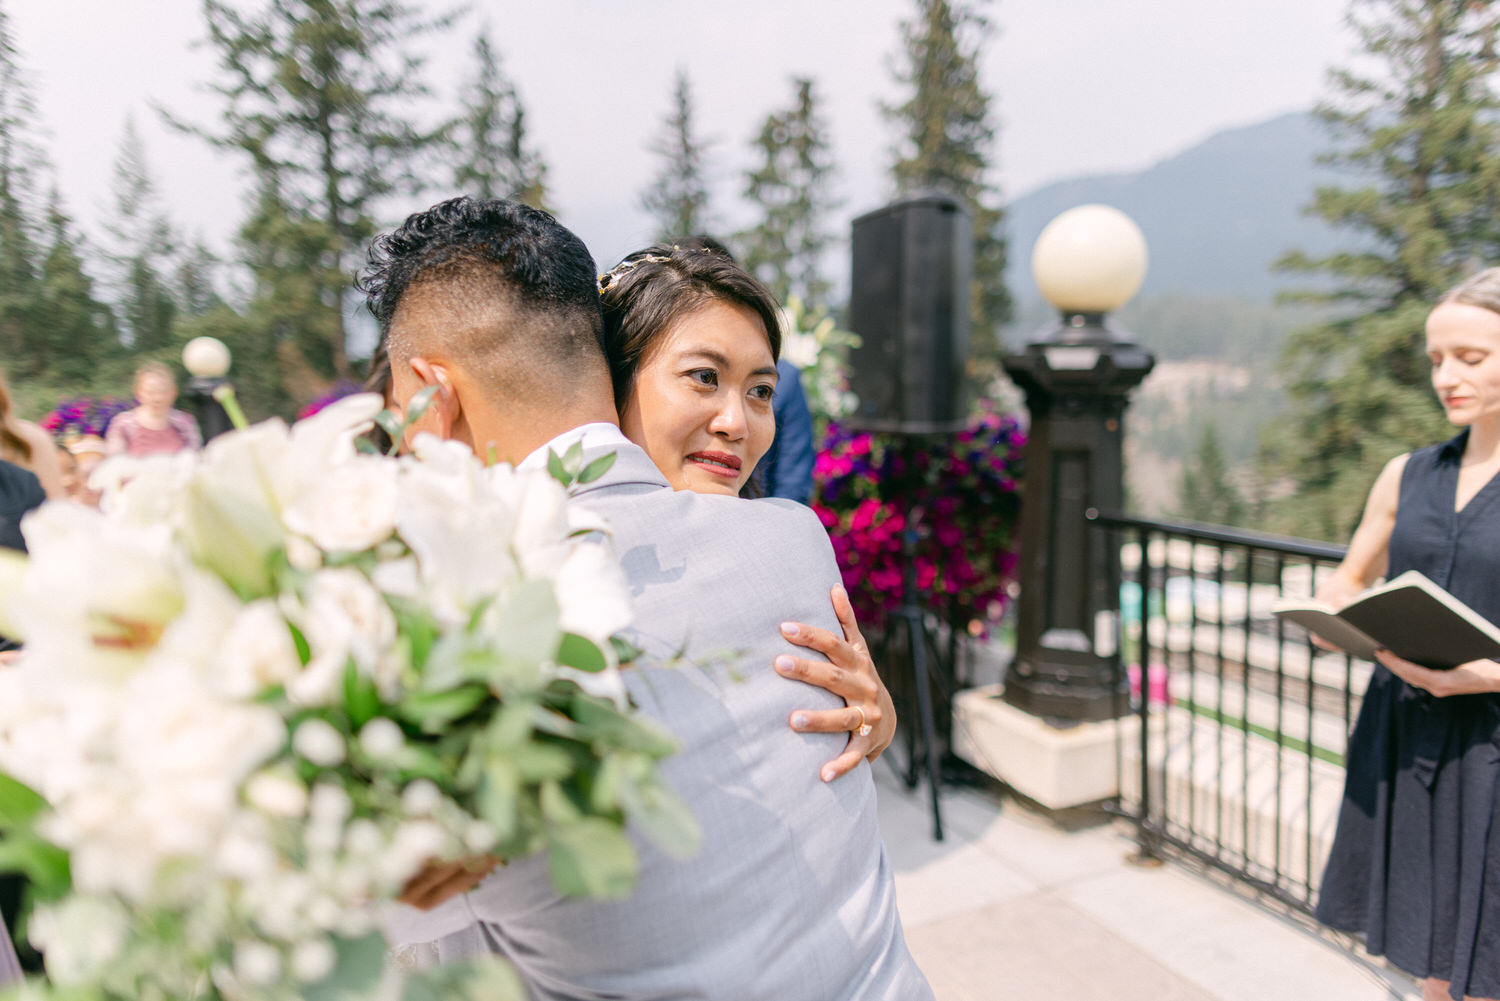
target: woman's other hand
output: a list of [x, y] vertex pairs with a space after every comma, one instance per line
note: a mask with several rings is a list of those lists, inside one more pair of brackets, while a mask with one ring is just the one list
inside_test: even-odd
[[1411, 685], [1438, 697], [1466, 694], [1475, 694], [1500, 692], [1500, 663], [1490, 660], [1479, 660], [1466, 663], [1448, 670], [1433, 670], [1399, 657], [1387, 650], [1377, 650], [1375, 657], [1394, 674]]
[[841, 639], [828, 631], [797, 623], [783, 623], [783, 633], [789, 641], [824, 655], [828, 662], [784, 655], [776, 659], [774, 667], [783, 676], [821, 687], [843, 698], [848, 708], [822, 711], [796, 710], [790, 716], [790, 726], [800, 732], [851, 732], [844, 752], [821, 767], [820, 776], [827, 783], [849, 772], [863, 760], [873, 762], [888, 747], [894, 735], [896, 723], [895, 711], [889, 692], [883, 685], [860, 630], [846, 591], [840, 586], [831, 590], [831, 600], [844, 635]]

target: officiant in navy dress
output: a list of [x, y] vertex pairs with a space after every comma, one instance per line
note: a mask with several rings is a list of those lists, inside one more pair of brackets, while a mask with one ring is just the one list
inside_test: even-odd
[[[1500, 721], [1500, 663], [1479, 660], [1447, 671], [1430, 670], [1381, 650], [1348, 745], [1345, 795], [1316, 913], [1332, 927], [1364, 935], [1368, 951], [1424, 980], [1424, 999], [1500, 999]], [[1455, 439], [1393, 458], [1376, 480], [1343, 563], [1318, 589], [1318, 599], [1340, 605], [1381, 578], [1418, 570], [1494, 623], [1500, 621], [1500, 276], [1492, 267], [1442, 296], [1426, 322], [1426, 342], [1434, 387], [1451, 422], [1466, 428]]]

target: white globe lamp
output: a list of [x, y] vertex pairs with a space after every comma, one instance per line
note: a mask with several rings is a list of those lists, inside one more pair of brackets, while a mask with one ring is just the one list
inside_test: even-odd
[[226, 375], [231, 365], [231, 353], [223, 342], [211, 336], [200, 336], [192, 339], [183, 347], [182, 360], [185, 369], [195, 378], [206, 379], [220, 379]]
[[[1120, 510], [1124, 501], [1124, 419], [1131, 391], [1151, 372], [1155, 358], [1132, 339], [1111, 327], [1107, 315], [1125, 305], [1140, 288], [1147, 269], [1147, 245], [1136, 223], [1113, 207], [1090, 203], [1068, 210], [1047, 224], [1035, 243], [1031, 267], [1041, 293], [1061, 312], [1061, 322], [1042, 331], [1019, 352], [1003, 359], [1004, 368], [1024, 393], [1031, 417], [1025, 454], [1027, 491], [1021, 519], [1019, 576], [1020, 590], [1014, 657], [1005, 677], [1003, 697], [1012, 707], [1044, 720], [1095, 723], [1127, 714], [1130, 695], [1105, 649], [1119, 596], [1100, 584], [1118, 578], [1119, 544], [1090, 524], [1092, 515]], [[1056, 792], [1054, 807], [1100, 798], [1096, 791], [1073, 800], [1077, 790]], [[1060, 758], [1042, 770], [1057, 775], [1068, 768]]]
[[1115, 311], [1128, 302], [1140, 288], [1146, 274], [1148, 262], [1147, 244], [1139, 227], [1123, 212], [1103, 204], [1084, 204], [1061, 213], [1045, 227], [1035, 243], [1032, 256], [1032, 273], [1042, 295], [1065, 315], [1102, 314]]

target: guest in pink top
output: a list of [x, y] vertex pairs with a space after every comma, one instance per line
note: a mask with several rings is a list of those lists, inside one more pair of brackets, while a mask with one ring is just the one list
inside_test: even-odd
[[197, 423], [191, 415], [171, 408], [177, 396], [176, 380], [170, 368], [161, 362], [148, 362], [141, 365], [135, 373], [133, 392], [138, 405], [133, 409], [117, 415], [110, 423], [106, 433], [107, 455], [125, 454], [138, 457], [201, 448], [202, 440]]

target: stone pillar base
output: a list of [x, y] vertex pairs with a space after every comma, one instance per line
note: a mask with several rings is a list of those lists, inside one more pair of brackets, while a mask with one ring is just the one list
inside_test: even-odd
[[1133, 716], [1098, 722], [1082, 722], [1061, 729], [1000, 699], [1003, 685], [997, 684], [961, 691], [954, 699], [953, 749], [959, 757], [1045, 807], [1055, 811], [1107, 799], [1119, 794], [1117, 756], [1120, 741], [1137, 739], [1139, 721]]

